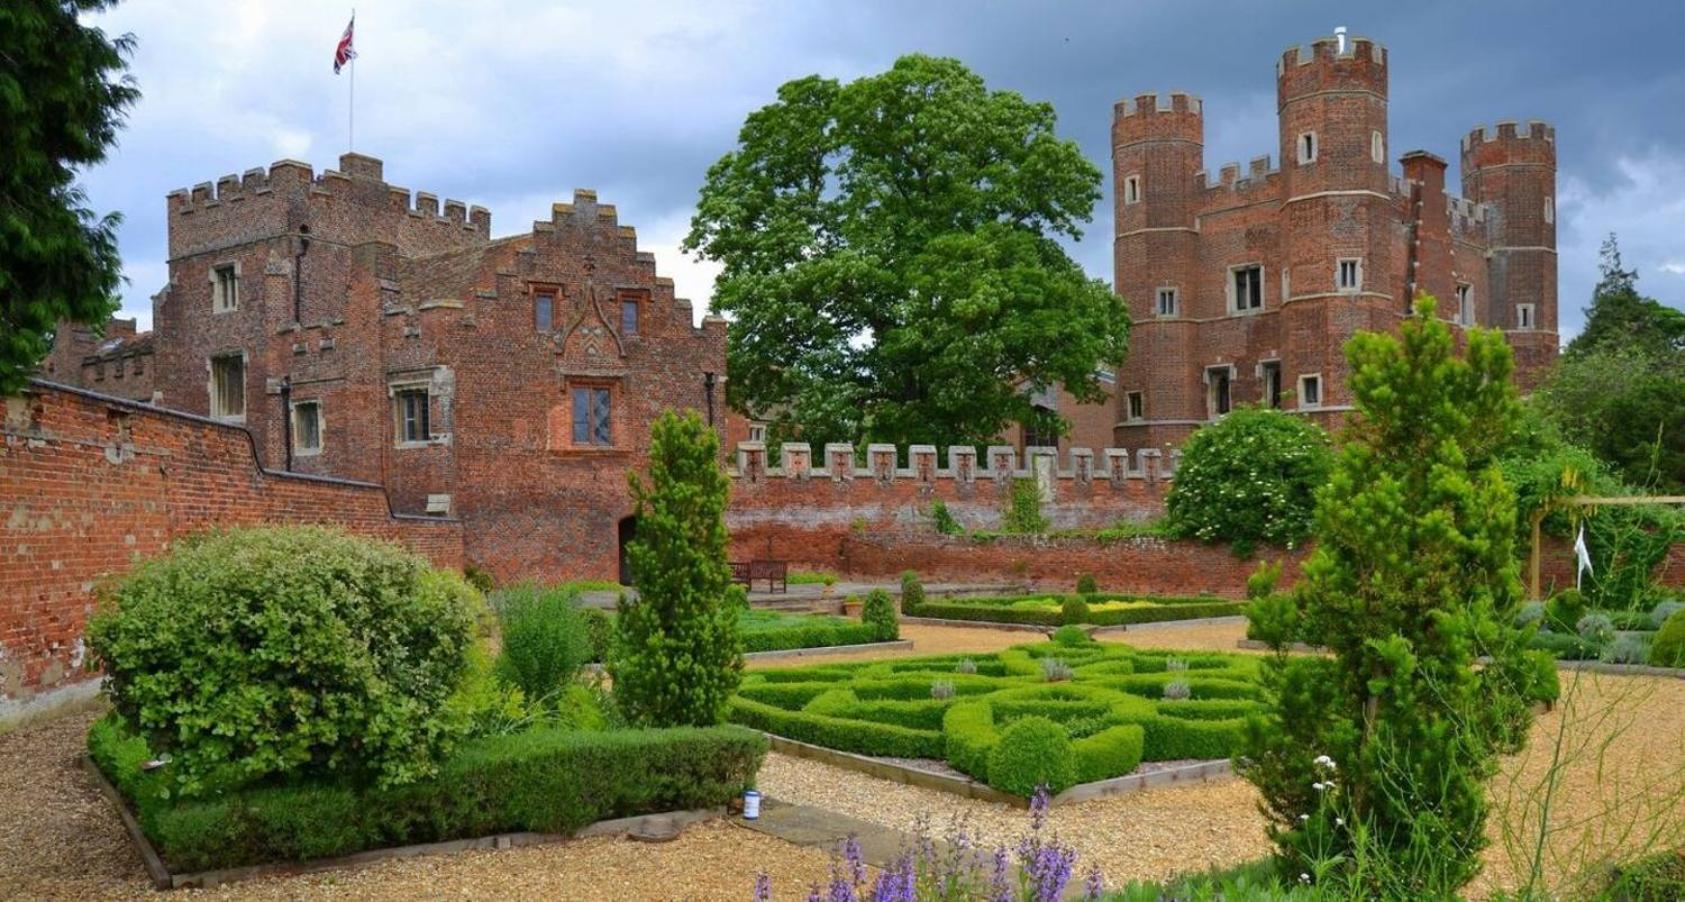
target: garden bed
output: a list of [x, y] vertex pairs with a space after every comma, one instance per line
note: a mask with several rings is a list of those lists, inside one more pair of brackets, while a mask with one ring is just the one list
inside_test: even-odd
[[129, 736], [110, 718], [95, 723], [88, 737], [89, 759], [133, 813], [134, 828], [145, 836], [161, 867], [176, 872], [224, 871], [280, 863], [316, 862], [401, 846], [452, 844], [440, 848], [470, 847], [535, 841], [541, 836], [572, 836], [596, 822], [665, 812], [720, 808], [751, 785], [769, 744], [764, 737], [735, 727], [590, 732], [546, 729], [469, 741], [443, 762], [437, 776], [388, 790], [323, 780], [235, 787], [187, 800], [165, 797], [172, 779], [169, 766], [146, 771], [153, 756], [141, 739]]
[[[789, 740], [872, 759], [939, 759], [971, 779], [1011, 795], [1023, 796], [1039, 782], [1048, 782], [1052, 791], [1129, 775], [1143, 762], [1228, 759], [1241, 748], [1247, 717], [1262, 710], [1255, 657], [1218, 654], [1175, 654], [1075, 639], [1015, 646], [993, 655], [954, 655], [748, 673], [728, 711], [731, 720]], [[874, 771], [892, 766], [879, 760]]]
[[1210, 597], [1182, 597], [1101, 594], [1086, 595], [1033, 594], [1016, 596], [949, 598], [915, 603], [902, 612], [909, 616], [955, 621], [975, 621], [1051, 627], [1072, 623], [1100, 626], [1114, 626], [1144, 623], [1236, 616], [1245, 613], [1245, 603]]
[[875, 626], [856, 619], [820, 614], [799, 614], [751, 609], [740, 616], [739, 621], [744, 653], [755, 653], [846, 646], [865, 645], [885, 640]]

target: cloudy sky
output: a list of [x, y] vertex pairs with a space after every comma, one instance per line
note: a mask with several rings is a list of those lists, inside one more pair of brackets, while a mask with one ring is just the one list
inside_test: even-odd
[[[359, 0], [357, 4], [356, 149], [384, 159], [388, 182], [490, 207], [497, 236], [522, 231], [577, 187], [595, 187], [699, 308], [710, 293], [713, 269], [677, 253], [706, 167], [731, 147], [745, 114], [767, 103], [785, 80], [816, 73], [844, 80], [884, 70], [899, 54], [915, 51], [958, 57], [996, 86], [1055, 104], [1061, 130], [1107, 171], [1110, 109], [1116, 99], [1147, 91], [1188, 90], [1206, 101], [1207, 168], [1275, 151], [1274, 62], [1283, 48], [1344, 26], [1385, 43], [1391, 52], [1391, 149], [1427, 148], [1455, 163], [1459, 138], [1476, 124], [1542, 118], [1558, 127], [1561, 315], [1564, 339], [1578, 330], [1596, 273], [1598, 244], [1613, 230], [1644, 291], [1685, 309], [1685, 58], [1678, 53], [1685, 15], [1675, 0], [1642, 3], [1434, 2], [1355, 4], [1314, 0], [1227, 2], [924, 0], [920, 2], [749, 2]], [[133, 70], [144, 94], [109, 162], [85, 175], [94, 204], [126, 216], [120, 240], [128, 278], [124, 313], [150, 324], [150, 297], [166, 282], [164, 194], [286, 157], [330, 168], [347, 145], [348, 76], [331, 73], [331, 53], [352, 9], [349, 0], [130, 0], [92, 20], [110, 32], [137, 36]], [[1109, 199], [1073, 253], [1091, 275], [1110, 279]]]

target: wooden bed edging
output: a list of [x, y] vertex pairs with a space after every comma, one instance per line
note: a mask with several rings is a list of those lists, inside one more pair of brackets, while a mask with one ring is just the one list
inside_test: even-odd
[[697, 809], [640, 815], [594, 822], [571, 834], [516, 832], [447, 841], [372, 849], [337, 857], [304, 861], [277, 862], [180, 874], [170, 872], [148, 837], [144, 834], [124, 798], [89, 756], [83, 756], [82, 764], [106, 798], [110, 800], [139, 851], [154, 887], [161, 890], [195, 887], [205, 888], [243, 880], [345, 869], [381, 861], [483, 849], [505, 849], [567, 841], [587, 837], [651, 831], [652, 826], [679, 829], [725, 816], [723, 809]]
[[[858, 754], [840, 751], [767, 733], [774, 751], [824, 763], [896, 782], [1027, 809], [1030, 800], [994, 788], [970, 778], [953, 776]], [[1231, 763], [1226, 760], [1213, 760], [1139, 774], [1131, 774], [1069, 787], [1052, 798], [1050, 804], [1057, 805], [1111, 797], [1175, 784], [1223, 779], [1233, 775]]]

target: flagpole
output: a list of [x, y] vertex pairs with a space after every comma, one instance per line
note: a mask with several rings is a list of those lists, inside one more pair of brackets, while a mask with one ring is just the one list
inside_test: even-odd
[[354, 116], [355, 56], [349, 62], [350, 71], [349, 77], [348, 126], [348, 151], [354, 152]]

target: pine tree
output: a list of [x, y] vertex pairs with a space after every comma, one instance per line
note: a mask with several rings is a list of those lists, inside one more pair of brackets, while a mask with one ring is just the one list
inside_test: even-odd
[[633, 472], [628, 478], [637, 513], [636, 535], [627, 551], [638, 598], [621, 603], [609, 666], [616, 697], [630, 721], [645, 726], [707, 725], [720, 722], [725, 703], [739, 683], [742, 665], [738, 615], [743, 602], [741, 590], [731, 585], [724, 518], [730, 483], [718, 463], [718, 438], [692, 411], [680, 416], [668, 410], [652, 424], [648, 485]]
[[[1477, 871], [1486, 811], [1483, 781], [1494, 772], [1497, 755], [1524, 737], [1532, 698], [1542, 693], [1523, 633], [1510, 627], [1521, 592], [1515, 553], [1515, 497], [1493, 465], [1518, 413], [1510, 350], [1496, 330], [1470, 330], [1466, 356], [1457, 359], [1451, 329], [1433, 316], [1433, 299], [1424, 297], [1398, 336], [1361, 332], [1345, 346], [1357, 410], [1328, 485], [1319, 493], [1314, 532], [1317, 544], [1296, 596], [1298, 623], [1254, 622], [1279, 649], [1293, 637], [1329, 648], [1333, 658], [1275, 657], [1265, 669], [1275, 708], [1269, 722], [1256, 725], [1246, 773], [1262, 790], [1281, 857], [1295, 875], [1345, 855], [1329, 879], [1345, 878], [1360, 895], [1436, 898], [1453, 894]], [[1477, 669], [1482, 654], [1493, 662]]]

